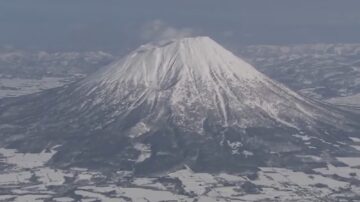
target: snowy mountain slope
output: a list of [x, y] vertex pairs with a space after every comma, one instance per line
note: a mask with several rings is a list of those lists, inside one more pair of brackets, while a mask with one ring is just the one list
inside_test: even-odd
[[348, 135], [359, 136], [359, 117], [326, 104], [303, 98], [282, 85], [271, 80], [206, 36], [145, 45], [89, 77], [73, 85], [23, 97], [0, 100], [0, 124], [1, 145], [27, 152], [38, 151], [58, 145], [62, 145], [50, 163], [57, 166], [65, 167], [73, 165], [99, 169], [133, 170], [138, 173], [154, 173], [174, 169], [186, 164], [196, 170], [205, 170], [209, 171], [254, 169], [260, 166], [312, 167], [326, 162], [304, 162], [300, 155], [326, 154], [330, 156], [327, 161], [336, 162], [336, 158], [331, 158], [332, 154], [357, 154], [357, 151], [345, 143], [352, 142]]
[[360, 93], [354, 95], [342, 97], [337, 97], [328, 99], [327, 102], [328, 102], [340, 105], [348, 106], [352, 106], [360, 108]]
[[[283, 86], [274, 82], [243, 61], [239, 59], [207, 37], [185, 39], [167, 44], [161, 44], [157, 46], [148, 45], [140, 48], [121, 61], [114, 63], [109, 67], [85, 80], [77, 90], [83, 92], [96, 93], [97, 100], [106, 99], [117, 101], [128, 101], [125, 103], [134, 103], [130, 108], [124, 107], [126, 112], [144, 103], [154, 108], [158, 107], [160, 101], [169, 106], [174, 115], [182, 115], [179, 119], [188, 119], [192, 114], [185, 114], [189, 112], [194, 104], [206, 109], [203, 111], [216, 110], [213, 114], [222, 115], [216, 120], [222, 120], [222, 126], [237, 125], [241, 127], [260, 126], [261, 122], [269, 119], [258, 112], [264, 113], [282, 124], [294, 126], [290, 119], [305, 119], [309, 122], [313, 121], [320, 114], [327, 111], [319, 107], [313, 107], [311, 102], [302, 98]], [[341, 119], [335, 114], [329, 114], [323, 121], [329, 118]], [[247, 114], [246, 119], [235, 117], [237, 113]], [[91, 107], [91, 103], [82, 103]], [[200, 117], [207, 117], [203, 113]], [[285, 109], [287, 114], [282, 114]], [[198, 120], [200, 125], [203, 120]], [[161, 107], [165, 106], [161, 103]]]

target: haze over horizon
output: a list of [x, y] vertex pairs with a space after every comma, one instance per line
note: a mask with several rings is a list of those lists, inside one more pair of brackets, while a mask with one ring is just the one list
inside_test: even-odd
[[65, 1], [27, 0], [0, 1], [0, 47], [11, 49], [46, 50], [52, 51], [63, 50], [100, 50], [120, 52], [127, 52], [137, 46], [152, 40], [190, 36], [207, 35], [227, 46], [266, 44], [295, 44], [318, 43], [360, 43], [360, 14], [357, 10], [360, 6], [360, 1], [355, 0], [339, 1], [334, 0], [324, 1], [317, 0], [313, 1], [308, 0], [300, 1], [274, 0], [265, 1], [253, 0], [226, 1], [202, 0], [194, 2], [186, 1], [166, 1], [162, 0], [148, 1], [131, 0], [116, 1], [112, 0], [106, 1], [91, 0]]

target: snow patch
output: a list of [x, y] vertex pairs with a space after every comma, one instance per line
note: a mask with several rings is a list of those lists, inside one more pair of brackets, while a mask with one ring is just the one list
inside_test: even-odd
[[140, 152], [140, 153], [137, 159], [136, 160], [137, 164], [138, 163], [142, 162], [151, 157], [151, 146], [147, 144], [137, 143], [134, 146], [134, 148]]

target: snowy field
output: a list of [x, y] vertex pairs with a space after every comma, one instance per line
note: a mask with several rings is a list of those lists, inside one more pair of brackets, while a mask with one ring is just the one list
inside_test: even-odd
[[[328, 164], [327, 167], [319, 168], [304, 172], [291, 170], [283, 168], [267, 167], [260, 168], [256, 175], [219, 173], [218, 174], [196, 173], [187, 167], [174, 172], [155, 177], [134, 177], [131, 172], [123, 171], [105, 174], [81, 168], [74, 168], [67, 170], [55, 169], [47, 166], [46, 164], [56, 152], [56, 148], [60, 145], [39, 153], [19, 153], [15, 150], [0, 148], [0, 201], [57, 201], [61, 202], [70, 201], [132, 201], [136, 202], [147, 201], [197, 201], [201, 202], [224, 201], [341, 201], [360, 200], [360, 157], [337, 157], [345, 165], [339, 166]], [[360, 139], [353, 138], [353, 148], [360, 149]]]

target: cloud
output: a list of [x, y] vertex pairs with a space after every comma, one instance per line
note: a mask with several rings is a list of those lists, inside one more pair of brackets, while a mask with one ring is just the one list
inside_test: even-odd
[[193, 36], [195, 32], [193, 29], [189, 28], [178, 28], [171, 26], [168, 25], [168, 24], [161, 20], [154, 20], [152, 21], [147, 23], [142, 27], [140, 36], [142, 40], [153, 41], [158, 41], [172, 39], [188, 37]]

